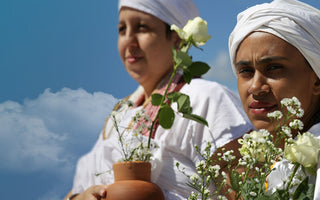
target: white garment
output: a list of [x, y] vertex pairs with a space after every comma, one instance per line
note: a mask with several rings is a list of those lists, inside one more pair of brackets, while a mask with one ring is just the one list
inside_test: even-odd
[[[176, 167], [177, 161], [186, 168], [186, 172], [191, 173], [196, 173], [195, 167], [195, 163], [201, 159], [194, 147], [196, 145], [205, 148], [207, 140], [213, 144], [212, 153], [219, 147], [241, 136], [253, 128], [242, 109], [242, 106], [238, 96], [224, 87], [214, 82], [207, 81], [200, 79], [194, 79], [190, 84], [186, 84], [181, 88], [180, 92], [189, 95], [194, 114], [200, 115], [206, 119], [209, 124], [209, 129], [198, 123], [181, 117], [177, 114], [172, 129], [166, 130], [159, 126], [156, 132], [154, 140], [160, 147], [156, 150], [154, 162], [152, 160], [152, 181], [161, 187], [167, 199], [186, 199], [189, 195], [191, 190], [186, 184], [188, 180]], [[106, 140], [103, 140], [101, 135], [91, 152], [81, 158], [78, 163], [72, 193], [80, 193], [84, 191], [92, 185], [107, 184], [113, 183], [113, 173], [107, 173], [102, 176], [97, 177], [93, 174], [112, 169], [112, 164], [122, 158], [119, 146], [117, 134], [113, 132], [108, 135]], [[127, 125], [138, 108], [124, 112], [122, 123]], [[109, 120], [107, 127], [112, 125], [112, 120]], [[175, 105], [171, 105], [175, 108]]]
[[145, 12], [154, 16], [160, 19], [169, 25], [176, 24], [179, 28], [183, 28], [187, 24], [188, 20], [191, 20], [198, 16], [199, 16], [198, 10], [196, 6], [192, 0], [119, 0], [119, 10], [124, 6], [136, 9]]
[[248, 9], [240, 13], [237, 18], [237, 23], [229, 38], [229, 46], [230, 58], [232, 62], [232, 67], [235, 74], [236, 74], [235, 61], [236, 52], [243, 39], [250, 33], [256, 31], [261, 31], [273, 34], [289, 43], [298, 49], [307, 60], [319, 78], [320, 76], [320, 10], [319, 10], [304, 3], [294, 0], [275, 0], [270, 3], [266, 3], [248, 8]]

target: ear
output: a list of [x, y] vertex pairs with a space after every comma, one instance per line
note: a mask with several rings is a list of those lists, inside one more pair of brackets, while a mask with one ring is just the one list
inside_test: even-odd
[[314, 83], [313, 94], [316, 95], [320, 95], [320, 81], [319, 77], [315, 74], [314, 81], [315, 79]]
[[173, 31], [171, 36], [172, 38], [173, 44], [176, 49], [178, 49], [180, 45], [181, 41], [181, 39], [178, 34], [174, 31]]

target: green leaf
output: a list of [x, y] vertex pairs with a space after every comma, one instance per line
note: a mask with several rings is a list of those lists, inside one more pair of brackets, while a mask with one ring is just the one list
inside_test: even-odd
[[207, 73], [210, 68], [210, 67], [207, 63], [201, 62], [193, 62], [188, 68], [189, 71], [192, 76], [200, 76], [206, 73]]
[[176, 91], [169, 93], [167, 94], [167, 98], [168, 98], [170, 102], [177, 102], [178, 98], [183, 94], [179, 92], [174, 92]]
[[178, 92], [173, 92], [168, 94], [167, 93], [167, 98], [168, 98], [170, 102], [176, 102], [178, 106], [178, 112], [180, 112], [184, 114], [191, 114], [192, 110], [191, 106], [190, 105], [190, 99], [188, 95]]
[[184, 119], [185, 118], [190, 119], [206, 126], [208, 126], [208, 122], [203, 118], [200, 116], [193, 114], [183, 114]]
[[161, 101], [163, 97], [161, 94], [155, 93], [156, 94], [152, 94], [152, 98], [151, 101], [152, 105], [157, 106], [161, 104]]
[[189, 96], [184, 94], [180, 93], [181, 94], [178, 98], [176, 102], [177, 102], [178, 106], [178, 112], [180, 112], [184, 114], [191, 114], [192, 110], [192, 108], [190, 106], [190, 100]]
[[178, 51], [177, 50], [175, 54], [173, 54], [174, 58], [174, 60], [176, 63], [180, 63], [179, 67], [180, 66], [190, 66], [192, 63], [192, 58], [187, 54], [189, 53]]
[[308, 184], [308, 177], [306, 177], [299, 185], [296, 190], [293, 196], [293, 200], [312, 200], [313, 198], [315, 187], [315, 185], [313, 184]]
[[230, 176], [230, 180], [233, 191], [234, 189], [237, 192], [241, 191], [240, 190], [240, 186], [239, 184], [240, 180], [240, 176], [238, 172], [234, 170], [232, 170]]
[[191, 82], [192, 78], [192, 76], [190, 72], [188, 71], [190, 70], [184, 70], [183, 73], [183, 77], [185, 82], [188, 84]]
[[164, 106], [160, 108], [159, 113], [159, 124], [165, 129], [170, 129], [172, 127], [174, 120], [175, 117], [173, 109], [167, 104], [164, 105]]

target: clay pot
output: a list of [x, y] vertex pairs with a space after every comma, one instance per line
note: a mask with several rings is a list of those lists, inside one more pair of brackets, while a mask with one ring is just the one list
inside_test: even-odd
[[129, 200], [127, 199], [134, 200], [164, 200], [164, 196], [160, 188], [155, 184], [150, 182], [151, 174], [151, 165], [149, 162], [137, 161], [131, 161], [127, 162], [119, 162], [114, 164], [113, 167], [115, 182], [107, 187], [107, 191], [106, 200]]

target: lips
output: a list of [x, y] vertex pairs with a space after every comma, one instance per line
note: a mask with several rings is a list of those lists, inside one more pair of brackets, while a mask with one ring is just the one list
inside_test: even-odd
[[267, 102], [255, 101], [251, 103], [250, 102], [249, 107], [250, 111], [254, 114], [258, 115], [265, 114], [271, 111], [277, 107], [277, 105], [272, 103]]
[[132, 64], [137, 62], [142, 59], [142, 56], [127, 56], [126, 59], [128, 63]]

